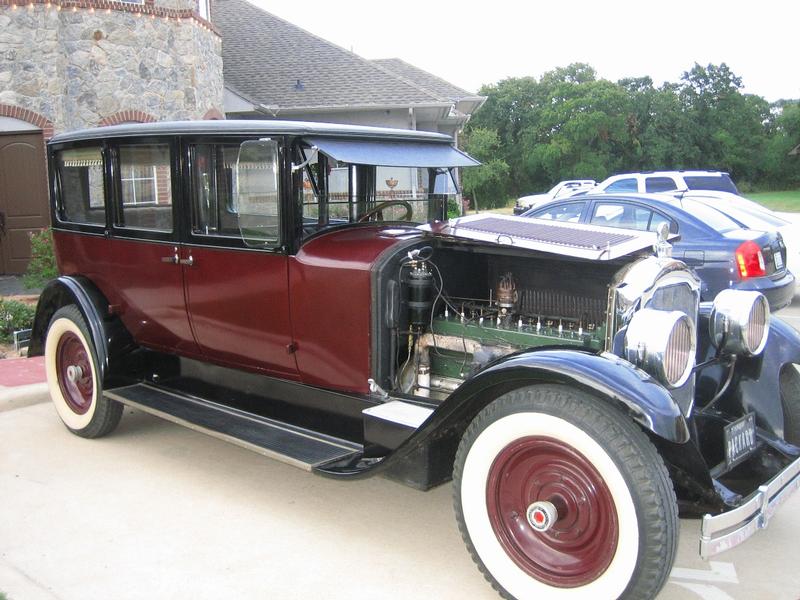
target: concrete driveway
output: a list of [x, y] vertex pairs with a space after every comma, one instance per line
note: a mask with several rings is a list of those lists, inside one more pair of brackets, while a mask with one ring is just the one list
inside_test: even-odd
[[[471, 562], [456, 527], [451, 506], [451, 488], [448, 484], [425, 494], [381, 478], [345, 484], [315, 476], [144, 414], [127, 410], [118, 432], [101, 440], [85, 440], [67, 433], [41, 390], [12, 405], [0, 400], [0, 588], [12, 600], [239, 599], [290, 599], [294, 598], [359, 599], [389, 598], [488, 599], [497, 597]], [[796, 495], [781, 509], [768, 529], [710, 563], [697, 558], [698, 520], [682, 520], [680, 546], [674, 572], [660, 599], [750, 600], [755, 599], [797, 600], [800, 595], [795, 554], [800, 532], [800, 495]], [[781, 315], [800, 329], [800, 308], [789, 307]]]

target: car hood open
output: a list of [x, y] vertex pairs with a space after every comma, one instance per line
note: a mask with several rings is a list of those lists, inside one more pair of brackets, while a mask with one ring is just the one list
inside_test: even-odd
[[654, 246], [657, 241], [656, 233], [553, 221], [495, 214], [482, 214], [458, 218], [445, 222], [419, 226], [422, 230], [431, 232], [435, 236], [478, 241], [508, 247], [520, 248], [565, 256], [601, 261], [612, 260], [633, 254]]

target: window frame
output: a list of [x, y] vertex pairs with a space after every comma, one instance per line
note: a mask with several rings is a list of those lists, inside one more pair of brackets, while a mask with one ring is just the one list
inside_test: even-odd
[[[120, 137], [108, 140], [111, 188], [112, 198], [107, 213], [107, 221], [110, 225], [110, 231], [114, 238], [174, 242], [180, 240], [182, 203], [181, 186], [181, 170], [179, 165], [178, 142], [177, 136], [171, 135], [164, 136]], [[159, 230], [144, 229], [121, 225], [123, 213], [122, 185], [120, 155], [120, 147], [139, 146], [146, 145], [165, 145], [169, 147], [170, 182], [171, 196], [172, 230], [168, 232]]]
[[[276, 253], [285, 253], [288, 243], [294, 235], [287, 232], [287, 224], [290, 219], [286, 207], [285, 199], [287, 186], [286, 179], [286, 136], [262, 134], [257, 136], [249, 135], [218, 135], [182, 136], [180, 143], [181, 173], [181, 181], [186, 183], [183, 187], [181, 227], [182, 233], [181, 240], [190, 245], [249, 251]], [[275, 245], [259, 247], [248, 246], [240, 236], [229, 236], [199, 233], [195, 233], [193, 226], [196, 217], [194, 170], [192, 147], [200, 145], [239, 145], [244, 142], [257, 140], [268, 136], [278, 144], [278, 195], [280, 227], [279, 225], [280, 238]], [[225, 211], [230, 210], [226, 203]]]
[[652, 221], [653, 215], [657, 214], [666, 219], [669, 224], [669, 230], [671, 234], [678, 233], [679, 227], [677, 222], [674, 218], [658, 209], [651, 206], [622, 199], [611, 199], [600, 198], [593, 200], [586, 215], [586, 224], [597, 226], [602, 226], [611, 227], [617, 229], [625, 229], [612, 225], [603, 225], [592, 223], [598, 205], [605, 204], [619, 204], [650, 211], [650, 216], [648, 220], [648, 227], [643, 230], [635, 230], [645, 232], [654, 232], [649, 228]]
[[[107, 236], [109, 231], [111, 196], [109, 172], [110, 164], [107, 140], [81, 140], [48, 146], [47, 158], [49, 179], [50, 203], [50, 222], [53, 229]], [[84, 223], [69, 221], [62, 221], [59, 215], [62, 205], [62, 189], [56, 154], [61, 151], [93, 147], [100, 147], [103, 164], [102, 170], [104, 207], [105, 219], [103, 223]]]

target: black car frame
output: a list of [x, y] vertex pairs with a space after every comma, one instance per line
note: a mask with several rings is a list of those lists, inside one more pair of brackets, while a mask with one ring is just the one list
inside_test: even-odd
[[48, 145], [55, 247], [61, 276], [45, 288], [37, 308], [29, 355], [44, 354], [52, 400], [67, 428], [85, 438], [104, 436], [116, 427], [127, 404], [325, 476], [350, 480], [382, 474], [423, 490], [454, 480], [454, 509], [465, 542], [485, 577], [506, 597], [653, 598], [665, 583], [675, 558], [679, 510], [703, 517], [700, 552], [706, 558], [742, 542], [765, 525], [778, 506], [800, 485], [800, 336], [779, 319], [772, 319], [763, 294], [726, 289], [711, 302], [700, 302], [700, 282], [684, 263], [671, 257], [667, 231], [652, 233], [489, 215], [444, 219], [454, 194], [455, 168], [476, 164], [441, 134], [273, 121], [229, 121], [116, 126], [55, 136]]

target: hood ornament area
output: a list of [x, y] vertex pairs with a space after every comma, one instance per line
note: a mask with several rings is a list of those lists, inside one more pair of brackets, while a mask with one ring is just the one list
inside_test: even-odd
[[661, 223], [657, 229], [657, 242], [654, 246], [654, 250], [658, 258], [672, 258], [672, 246], [668, 241], [668, 237], [670, 232], [668, 223]]

